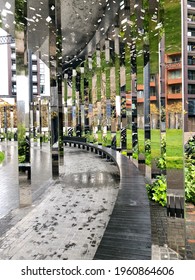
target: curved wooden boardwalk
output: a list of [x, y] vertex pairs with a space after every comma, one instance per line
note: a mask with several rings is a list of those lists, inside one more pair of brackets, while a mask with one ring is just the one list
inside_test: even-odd
[[[111, 160], [115, 161], [118, 166], [120, 173], [120, 186], [116, 202], [108, 224], [105, 230], [103, 237], [97, 250], [94, 259], [105, 260], [146, 260], [151, 259], [151, 225], [149, 201], [147, 195], [144, 178], [140, 172], [130, 160], [117, 151], [104, 147], [87, 143], [74, 143], [74, 145], [92, 150], [104, 157], [110, 158]], [[70, 141], [65, 141], [66, 143]]]

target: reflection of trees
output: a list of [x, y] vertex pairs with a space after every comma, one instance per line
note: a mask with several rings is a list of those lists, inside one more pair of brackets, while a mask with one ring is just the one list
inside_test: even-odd
[[[11, 128], [12, 125], [11, 112], [13, 112], [13, 127], [17, 127], [17, 116], [16, 105], [10, 105], [10, 104], [6, 102], [2, 102], [0, 105], [0, 126], [1, 128], [5, 128], [5, 124], [7, 127], [7, 128]], [[6, 125], [5, 123], [5, 117], [6, 118]]]
[[170, 104], [167, 104], [166, 108], [167, 114], [167, 119], [168, 123], [167, 124], [169, 128], [181, 128], [182, 122], [182, 102], [180, 101], [176, 101]]
[[48, 105], [47, 104], [45, 105], [41, 105], [41, 111], [42, 123], [42, 127], [48, 127]]

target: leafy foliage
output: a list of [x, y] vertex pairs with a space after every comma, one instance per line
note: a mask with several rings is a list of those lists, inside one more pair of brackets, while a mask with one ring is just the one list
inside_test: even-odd
[[28, 147], [25, 135], [25, 132], [26, 130], [24, 125], [20, 124], [19, 126], [18, 124], [18, 155], [19, 161], [20, 163], [27, 162], [28, 162], [29, 159], [28, 158], [29, 150], [28, 152], [29, 147]]
[[192, 157], [190, 158], [195, 159], [195, 135], [189, 139], [185, 146], [185, 152], [187, 156], [188, 157]]
[[185, 193], [186, 201], [189, 202], [193, 203], [195, 206], [195, 160], [193, 159], [189, 159], [186, 161], [185, 172]]
[[153, 200], [163, 206], [166, 206], [167, 201], [166, 196], [166, 177], [163, 175], [157, 177], [157, 181], [156, 179], [152, 184], [147, 184], [146, 187], [149, 199]]

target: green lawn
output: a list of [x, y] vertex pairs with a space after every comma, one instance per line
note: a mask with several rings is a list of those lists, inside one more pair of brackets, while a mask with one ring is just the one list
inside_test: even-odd
[[179, 169], [183, 169], [184, 165], [183, 158], [184, 154], [183, 147], [183, 131], [180, 129], [167, 129], [166, 132], [166, 164], [168, 169], [172, 169], [174, 168]]
[[137, 130], [138, 132], [138, 140], [139, 154], [145, 154], [145, 140], [144, 129], [139, 129]]
[[127, 129], [126, 132], [126, 146], [127, 150], [132, 150], [132, 130], [131, 129]]
[[161, 134], [160, 129], [151, 129], [151, 155], [152, 159], [159, 158], [161, 155]]

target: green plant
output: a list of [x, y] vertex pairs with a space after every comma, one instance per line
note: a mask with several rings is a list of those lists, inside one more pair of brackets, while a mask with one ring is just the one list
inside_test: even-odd
[[185, 152], [188, 157], [190, 156], [192, 159], [195, 159], [195, 135], [189, 139], [185, 146]]
[[185, 194], [186, 202], [190, 202], [194, 204], [195, 206], [195, 160], [191, 158], [187, 158], [186, 160], [185, 169]]
[[165, 134], [161, 139], [161, 157], [160, 157], [156, 159], [157, 161], [156, 165], [159, 169], [164, 170], [166, 169], [166, 139]]
[[20, 163], [27, 162], [28, 162], [28, 150], [26, 138], [25, 134], [26, 130], [24, 125], [23, 124], [19, 124], [18, 127], [18, 159]]
[[158, 176], [156, 180], [151, 184], [147, 184], [146, 187], [149, 199], [153, 200], [163, 206], [166, 206], [167, 202], [166, 193], [166, 177], [163, 175], [159, 176]]
[[7, 136], [8, 140], [11, 141], [14, 137], [14, 133], [10, 131], [8, 131]]
[[148, 138], [145, 142], [145, 152], [150, 154], [151, 152], [151, 140], [149, 139]]

